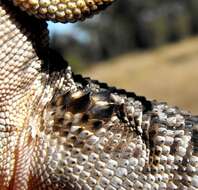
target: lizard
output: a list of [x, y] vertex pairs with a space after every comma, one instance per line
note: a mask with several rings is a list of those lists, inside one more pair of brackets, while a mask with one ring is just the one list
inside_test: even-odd
[[111, 4], [113, 0], [0, 0], [0, 190], [64, 190], [118, 190], [167, 190], [186, 189], [194, 190], [198, 189], [198, 117], [188, 112], [161, 102], [147, 100], [146, 98], [124, 90], [111, 87], [104, 83], [74, 74], [66, 61], [57, 53], [49, 48], [49, 41], [46, 20], [51, 20], [57, 22], [74, 22], [85, 19], [99, 12]]

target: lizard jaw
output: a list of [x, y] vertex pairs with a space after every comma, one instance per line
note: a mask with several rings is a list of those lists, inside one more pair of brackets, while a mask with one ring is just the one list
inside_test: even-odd
[[98, 13], [103, 9], [104, 9], [109, 5], [116, 0], [13, 0], [14, 4], [31, 15], [34, 15], [39, 18], [56, 22], [75, 22], [79, 20], [84, 20], [89, 17], [93, 16], [93, 15]]

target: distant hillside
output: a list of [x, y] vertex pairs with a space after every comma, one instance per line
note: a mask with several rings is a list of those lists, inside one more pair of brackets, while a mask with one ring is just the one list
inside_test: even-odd
[[83, 74], [92, 78], [107, 82], [111, 85], [130, 90], [135, 92], [139, 95], [143, 95], [150, 99], [156, 99], [160, 101], [165, 101], [172, 105], [176, 105], [187, 110], [189, 110], [195, 114], [198, 114], [198, 38], [190, 38], [192, 39], [185, 40], [179, 43], [166, 46], [152, 51], [140, 52], [129, 54], [111, 60], [106, 63], [102, 63], [85, 71]]

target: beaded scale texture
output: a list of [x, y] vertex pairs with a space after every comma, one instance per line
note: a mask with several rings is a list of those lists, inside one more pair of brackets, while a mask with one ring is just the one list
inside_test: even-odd
[[73, 74], [66, 62], [55, 52], [48, 47], [48, 31], [44, 20], [49, 20], [65, 22], [73, 22], [84, 19], [98, 12], [110, 4], [113, 0], [0, 0], [0, 190], [107, 190], [167, 190], [198, 190], [198, 118], [189, 113], [163, 103], [159, 103], [155, 101], [149, 101], [132, 93], [110, 87], [106, 84]]

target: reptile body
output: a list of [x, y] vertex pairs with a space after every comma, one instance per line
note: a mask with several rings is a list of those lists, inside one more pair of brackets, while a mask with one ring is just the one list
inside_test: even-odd
[[[106, 84], [73, 74], [67, 63], [55, 52], [49, 48], [47, 25], [43, 19], [50, 19], [56, 21], [72, 22], [85, 19], [107, 6], [112, 1], [106, 0], [85, 1], [81, 0], [15, 0], [14, 4], [21, 8], [15, 7], [11, 1], [0, 0], [0, 190], [54, 190], [59, 189], [94, 190], [134, 190], [141, 189], [172, 190], [176, 189], [187, 190], [198, 190], [198, 118], [189, 113], [163, 103], [147, 100], [143, 97], [137, 96], [133, 93], [111, 87]], [[37, 17], [29, 16], [19, 8]]]

